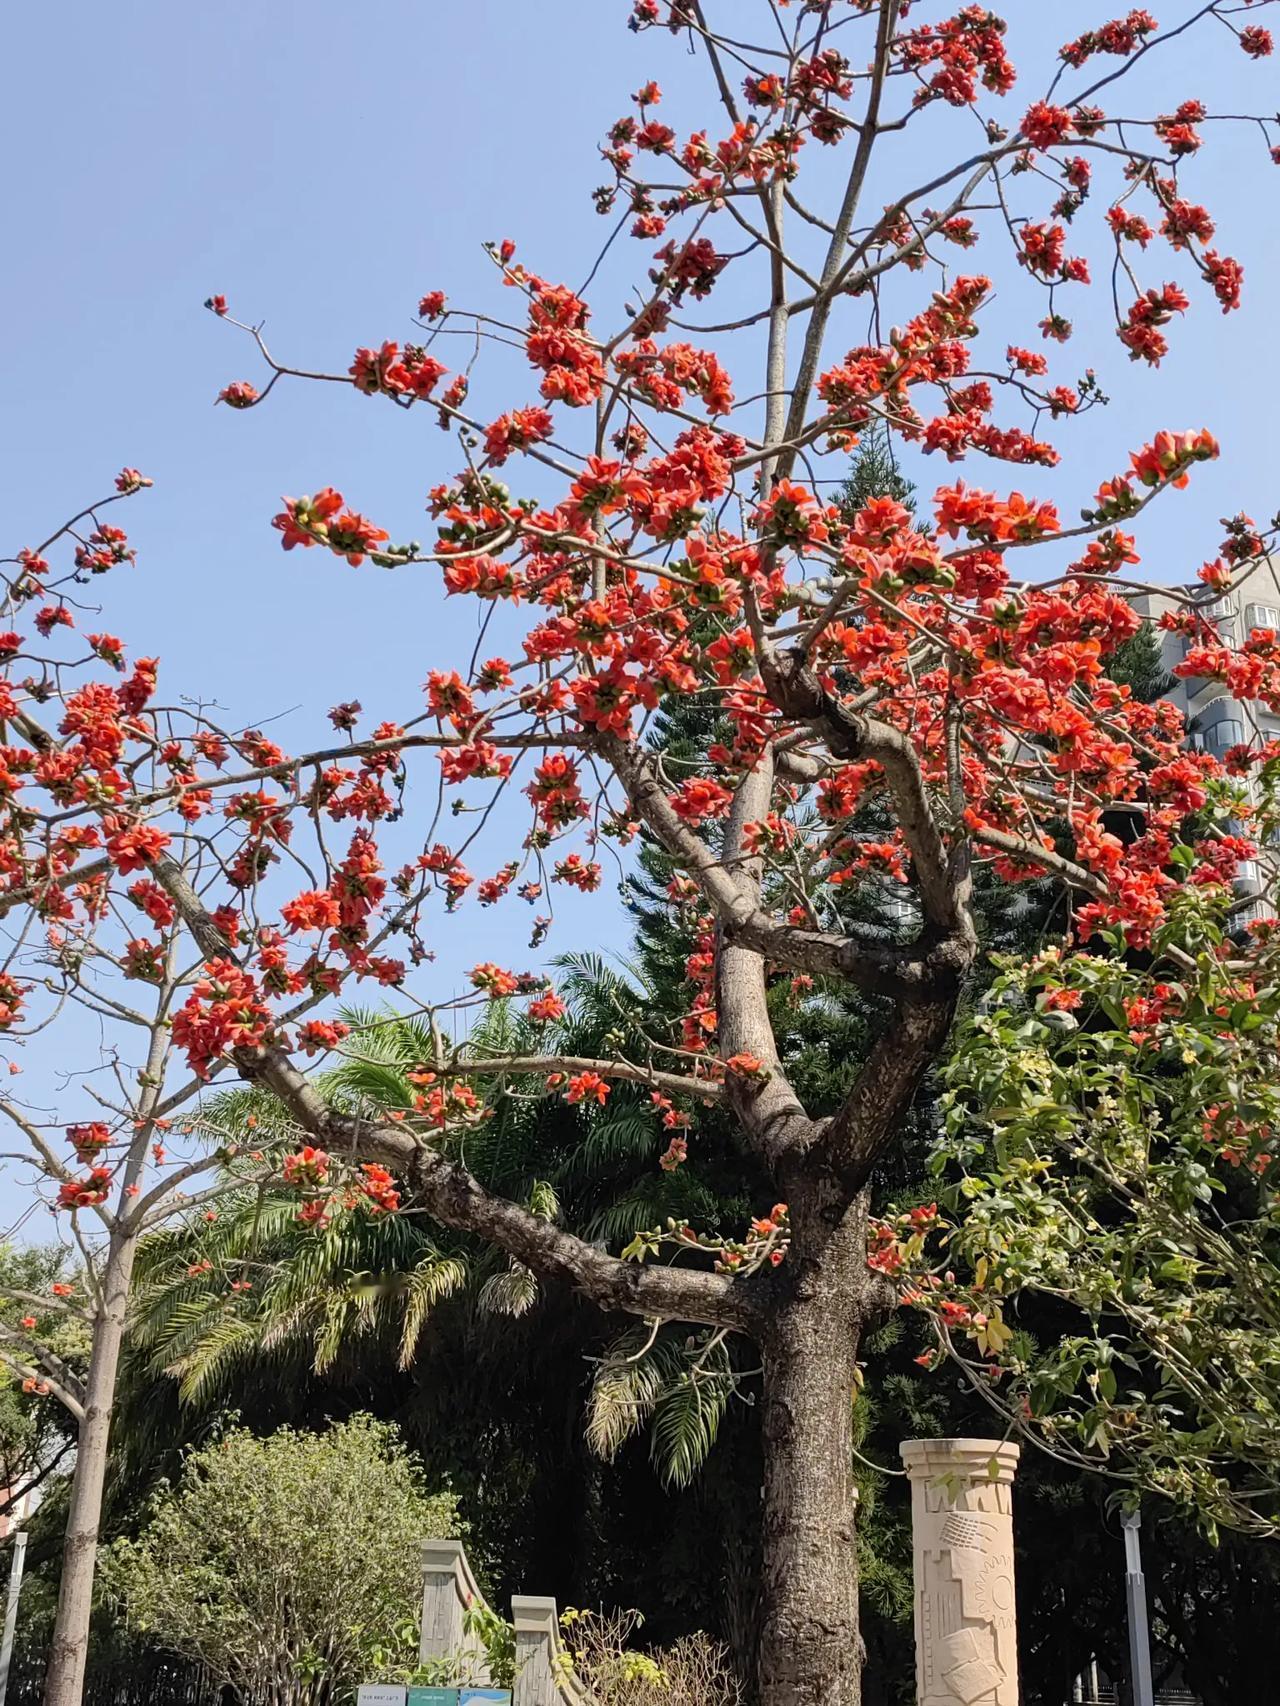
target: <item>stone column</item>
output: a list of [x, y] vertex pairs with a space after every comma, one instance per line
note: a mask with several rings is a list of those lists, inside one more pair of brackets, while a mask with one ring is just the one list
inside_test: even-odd
[[514, 1699], [518, 1706], [559, 1706], [555, 1664], [557, 1615], [555, 1599], [512, 1596], [512, 1620], [515, 1632], [516, 1672]]
[[1012, 1522], [1012, 1485], [1020, 1447], [979, 1438], [906, 1441], [899, 1449], [912, 1484], [917, 1680], [917, 1706], [1019, 1706]]
[[513, 1596], [511, 1601], [516, 1650], [516, 1677], [513, 1698], [515, 1706], [595, 1706], [594, 1700], [572, 1670], [560, 1642], [556, 1602], [551, 1598]]
[[430, 1539], [422, 1544], [423, 1594], [419, 1660], [423, 1665], [430, 1659], [456, 1659], [474, 1684], [487, 1683], [488, 1675], [483, 1648], [478, 1638], [465, 1631], [466, 1611], [471, 1605], [484, 1606], [484, 1600], [472, 1575], [462, 1542], [457, 1539]]

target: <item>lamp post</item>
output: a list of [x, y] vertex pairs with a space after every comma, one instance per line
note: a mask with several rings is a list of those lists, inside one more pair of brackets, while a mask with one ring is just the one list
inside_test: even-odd
[[[24, 1528], [15, 1533], [3, 1630], [0, 1640], [0, 1706], [4, 1706], [10, 1671], [28, 1536]], [[25, 1522], [27, 1498], [25, 1494], [18, 1502], [14, 1514], [15, 1522]]]
[[1136, 1509], [1122, 1514], [1126, 1559], [1126, 1593], [1128, 1613], [1130, 1660], [1133, 1694], [1133, 1706], [1154, 1706], [1153, 1684], [1145, 1580], [1142, 1567], [1140, 1538], [1141, 1518], [1140, 1511]]

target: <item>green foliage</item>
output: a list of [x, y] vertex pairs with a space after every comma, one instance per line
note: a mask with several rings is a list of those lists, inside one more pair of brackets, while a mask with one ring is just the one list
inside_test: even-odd
[[420, 1541], [457, 1532], [458, 1516], [452, 1496], [430, 1493], [392, 1426], [358, 1415], [322, 1434], [283, 1430], [261, 1439], [240, 1428], [188, 1457], [176, 1485], [159, 1489], [137, 1538], [117, 1540], [103, 1556], [102, 1581], [130, 1629], [201, 1663], [248, 1698], [270, 1691], [279, 1702], [305, 1702], [322, 1683], [335, 1693], [350, 1689], [371, 1665], [392, 1668], [416, 1663], [415, 1611], [420, 1590]]
[[[1176, 900], [1174, 922], [1151, 946], [1152, 970], [1112, 957], [1049, 954], [1006, 967], [981, 1010], [967, 1022], [948, 1074], [947, 1136], [936, 1165], [961, 1169], [949, 1196], [958, 1212], [947, 1261], [967, 1263], [968, 1291], [955, 1306], [974, 1310], [973, 1322], [955, 1316], [961, 1356], [966, 1332], [1004, 1365], [1003, 1402], [1072, 1461], [1098, 1463], [1179, 1503], [1206, 1521], [1273, 1534], [1280, 1519], [1274, 1488], [1280, 1465], [1280, 1208], [1269, 1179], [1280, 1109], [1275, 1063], [1280, 1027], [1280, 955], [1265, 948], [1245, 983], [1226, 955], [1225, 902], [1190, 891]], [[1003, 1318], [1014, 1332], [1007, 1345], [993, 1344], [980, 1322]], [[1019, 1293], [1047, 1300], [1038, 1318], [1017, 1305]], [[1181, 950], [1176, 964], [1163, 956], [1175, 936]]]
[[[468, 1643], [456, 1651], [427, 1658], [407, 1669], [403, 1653], [378, 1651], [370, 1667], [370, 1679], [448, 1688], [469, 1685], [513, 1688], [518, 1667], [514, 1625], [477, 1599], [463, 1610], [463, 1630]], [[415, 1642], [418, 1631], [412, 1631]]]
[[[16, 1247], [0, 1245], [0, 1490], [16, 1491], [72, 1445], [75, 1425], [54, 1391], [40, 1388], [64, 1366], [74, 1379], [82, 1375], [87, 1365], [90, 1333], [77, 1308], [61, 1306], [50, 1290], [54, 1282], [75, 1283], [75, 1272], [64, 1250], [54, 1247]], [[49, 1352], [56, 1361], [41, 1362], [40, 1350]], [[34, 1375], [37, 1390], [25, 1390]]]
[[486, 1667], [491, 1684], [498, 1687], [513, 1687], [515, 1680], [517, 1664], [514, 1626], [482, 1602], [475, 1602], [464, 1611], [464, 1632], [479, 1643], [485, 1655]]
[[685, 1362], [673, 1332], [652, 1333], [638, 1322], [613, 1342], [595, 1368], [587, 1411], [587, 1439], [600, 1458], [611, 1462], [624, 1444], [651, 1419], [654, 1410], [668, 1384], [678, 1378]]
[[298, 1221], [296, 1198], [285, 1192], [229, 1198], [215, 1221], [145, 1239], [140, 1255], [132, 1332], [133, 1354], [148, 1356], [153, 1367], [178, 1377], [183, 1400], [202, 1404], [263, 1362], [291, 1363], [305, 1350], [317, 1372], [327, 1371], [352, 1340], [367, 1339], [404, 1366], [412, 1359], [432, 1309], [466, 1283], [467, 1265], [459, 1254], [438, 1244], [419, 1220], [355, 1212], [314, 1231]]
[[1169, 693], [1175, 682], [1164, 666], [1160, 642], [1155, 628], [1151, 622], [1144, 622], [1140, 629], [1107, 659], [1107, 674], [1110, 679], [1129, 686], [1136, 698], [1146, 703], [1151, 703]]

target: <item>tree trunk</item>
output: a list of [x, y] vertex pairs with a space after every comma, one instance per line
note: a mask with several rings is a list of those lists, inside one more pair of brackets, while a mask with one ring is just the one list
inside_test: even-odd
[[765, 1456], [759, 1670], [761, 1706], [860, 1706], [862, 1665], [855, 1542], [856, 1491], [852, 1473], [852, 1412], [858, 1348], [868, 1288], [865, 1260], [865, 1206], [860, 1202], [847, 1210], [836, 1227], [823, 1228], [792, 1202], [794, 1285], [764, 1335], [763, 1447]]
[[136, 1242], [134, 1234], [113, 1233], [102, 1281], [102, 1301], [95, 1322], [85, 1389], [84, 1418], [79, 1431], [57, 1611], [44, 1684], [44, 1706], [81, 1706], [87, 1657], [93, 1589], [111, 1420]]

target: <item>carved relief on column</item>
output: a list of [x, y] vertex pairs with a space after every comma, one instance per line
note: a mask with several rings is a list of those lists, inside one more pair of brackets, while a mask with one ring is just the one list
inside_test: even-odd
[[1012, 1484], [1020, 1449], [1016, 1445], [978, 1439], [909, 1440], [899, 1448], [912, 1483], [917, 1681], [917, 1706], [1019, 1706], [1012, 1521]]

